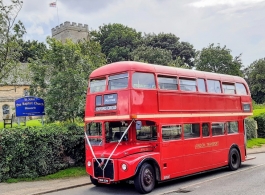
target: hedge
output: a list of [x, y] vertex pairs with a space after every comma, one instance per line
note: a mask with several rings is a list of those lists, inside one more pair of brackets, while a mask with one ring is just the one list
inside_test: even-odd
[[247, 133], [247, 139], [249, 140], [253, 138], [257, 138], [256, 131], [256, 123], [254, 119], [252, 118], [246, 118], [245, 121]]
[[261, 114], [257, 116], [256, 116], [253, 118], [257, 121], [258, 129], [257, 131], [259, 139], [260, 138], [265, 138], [265, 113]]
[[12, 178], [34, 178], [51, 174], [71, 166], [77, 166], [84, 165], [85, 158], [84, 145], [84, 133], [83, 128], [75, 124], [71, 124], [59, 125], [54, 124], [50, 125], [46, 125], [41, 127], [20, 127], [4, 129], [0, 129], [0, 182]]

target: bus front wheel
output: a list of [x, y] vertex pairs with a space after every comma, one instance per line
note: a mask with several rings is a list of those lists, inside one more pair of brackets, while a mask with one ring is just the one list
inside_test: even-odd
[[90, 174], [90, 177], [91, 183], [95, 185], [96, 186], [102, 186], [102, 184], [98, 182], [98, 180], [93, 178]]
[[240, 155], [237, 149], [236, 148], [232, 148], [230, 151], [229, 156], [229, 169], [233, 171], [237, 170], [240, 167], [241, 161]]
[[134, 179], [134, 183], [135, 187], [138, 192], [142, 193], [142, 194], [151, 192], [154, 189], [155, 185], [155, 176], [154, 169], [150, 164], [146, 163], [144, 163], [141, 167], [137, 175], [136, 175]]

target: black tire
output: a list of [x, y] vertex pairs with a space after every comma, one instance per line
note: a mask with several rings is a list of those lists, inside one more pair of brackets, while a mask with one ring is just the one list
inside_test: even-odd
[[104, 184], [99, 183], [97, 179], [94, 179], [90, 174], [90, 177], [91, 183], [95, 185], [96, 186], [102, 186]]
[[141, 167], [138, 173], [134, 178], [134, 183], [135, 187], [138, 192], [143, 194], [151, 192], [154, 188], [155, 187], [156, 179], [154, 169], [150, 164], [146, 163], [144, 163]]
[[232, 148], [229, 153], [229, 168], [231, 171], [235, 171], [236, 170], [240, 167], [241, 163], [241, 160], [240, 155], [237, 149], [236, 148]]

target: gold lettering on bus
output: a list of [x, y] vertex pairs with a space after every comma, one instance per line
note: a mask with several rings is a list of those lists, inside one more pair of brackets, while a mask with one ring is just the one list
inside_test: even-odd
[[214, 147], [219, 145], [219, 142], [209, 142], [207, 143], [200, 143], [195, 145], [195, 149], [198, 149], [210, 147]]

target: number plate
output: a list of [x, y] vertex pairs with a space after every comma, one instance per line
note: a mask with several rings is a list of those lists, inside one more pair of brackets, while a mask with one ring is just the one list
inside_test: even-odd
[[110, 179], [108, 178], [100, 178], [99, 176], [98, 181], [100, 183], [110, 184]]

